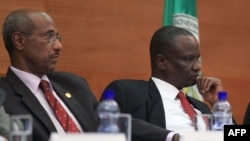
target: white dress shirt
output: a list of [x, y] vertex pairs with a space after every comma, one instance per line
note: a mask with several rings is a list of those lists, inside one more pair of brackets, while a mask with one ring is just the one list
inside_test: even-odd
[[14, 66], [10, 66], [11, 69], [21, 80], [30, 90], [38, 100], [48, 114], [54, 125], [55, 126], [58, 133], [66, 133], [57, 119], [53, 111], [49, 105], [42, 91], [39, 87], [39, 82], [40, 84], [41, 79], [48, 81], [52, 90], [53, 94], [60, 103], [75, 122], [77, 126], [80, 130], [81, 132], [83, 131], [79, 123], [67, 107], [62, 101], [56, 94], [51, 85], [49, 80], [45, 74], [42, 78], [40, 78], [30, 73], [25, 72], [13, 67]]
[[[165, 115], [166, 129], [171, 130], [180, 134], [181, 134], [184, 132], [191, 131], [195, 131], [194, 125], [189, 116], [185, 112], [183, 108], [179, 99], [177, 98], [176, 97], [179, 92], [179, 90], [174, 86], [164, 81], [154, 77], [152, 77], [152, 79], [156, 85], [160, 93], [162, 99], [164, 110]], [[168, 134], [167, 140], [171, 140], [172, 136], [172, 134], [170, 134], [169, 136]], [[194, 108], [197, 114], [201, 113], [200, 111]]]

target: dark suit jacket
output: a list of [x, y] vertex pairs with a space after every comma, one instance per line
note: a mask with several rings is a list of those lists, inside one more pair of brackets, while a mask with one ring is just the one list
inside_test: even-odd
[[0, 89], [0, 107], [2, 105], [4, 101], [6, 96], [6, 92], [2, 89]]
[[[166, 137], [170, 130], [166, 130], [165, 123], [165, 117], [163, 105], [161, 97], [159, 92], [154, 82], [150, 79], [149, 81], [139, 80], [116, 80], [110, 83], [105, 89], [115, 89], [115, 99], [118, 103], [122, 112], [131, 114], [133, 118], [143, 120], [162, 128], [158, 128], [152, 129], [150, 125], [146, 126], [145, 124], [138, 124], [137, 121], [132, 121], [132, 140], [135, 141], [143, 140], [143, 141], [147, 140], [152, 141], [165, 141]], [[203, 113], [212, 114], [208, 106], [202, 102], [195, 99], [191, 97], [187, 96], [187, 98], [192, 105]]]
[[0, 136], [5, 136], [3, 137], [8, 138], [9, 132], [9, 126], [10, 128], [9, 121], [10, 123], [9, 119], [9, 115], [7, 114], [6, 113], [4, 107], [1, 105], [4, 103], [6, 95], [6, 92], [2, 89], [0, 87]]
[[250, 101], [245, 112], [244, 121], [243, 119], [243, 124], [250, 125]]
[[[53, 87], [57, 94], [72, 112], [78, 121], [85, 132], [92, 131], [96, 131], [98, 124], [98, 119], [97, 115], [95, 111], [97, 107], [98, 102], [95, 97], [92, 93], [88, 86], [87, 82], [82, 78], [72, 74], [63, 72], [56, 72], [48, 74], [48, 77]], [[7, 92], [6, 101], [3, 103], [7, 113], [11, 114], [31, 114], [33, 117], [33, 140], [38, 141], [48, 141], [51, 132], [56, 132], [56, 129], [48, 115], [39, 102], [26, 85], [15, 75], [11, 69], [8, 69], [7, 73], [5, 78], [0, 78], [0, 87], [4, 89]], [[71, 93], [72, 97], [68, 99], [65, 95], [66, 91], [67, 92]]]

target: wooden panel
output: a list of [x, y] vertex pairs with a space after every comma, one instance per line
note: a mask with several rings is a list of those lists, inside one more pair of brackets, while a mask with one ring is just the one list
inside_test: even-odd
[[250, 39], [249, 41], [250, 33], [250, 15], [246, 13], [250, 13], [250, 1], [246, 0], [236, 1], [232, 1], [228, 2], [225, 0], [218, 0], [202, 1], [198, 0], [198, 13], [200, 29], [200, 33], [202, 56], [202, 70], [204, 75], [213, 75], [218, 77], [223, 80], [224, 89], [228, 91], [229, 95], [229, 99], [232, 105], [233, 109], [233, 113], [238, 123], [242, 123], [243, 118], [245, 110], [247, 105], [250, 100], [250, 95], [248, 92], [248, 86], [250, 83], [250, 63], [248, 58], [250, 49]]
[[[47, 11], [55, 20], [63, 38], [63, 49], [57, 69], [72, 72], [81, 75], [86, 79], [98, 99], [101, 93], [106, 85], [112, 80], [122, 78], [134, 78], [147, 80], [150, 75], [149, 53], [148, 52], [150, 39], [154, 31], [160, 27], [162, 22], [163, 0], [147, 0], [146, 2], [142, 0], [137, 1], [129, 0], [111, 0], [103, 2], [99, 0], [86, 0], [82, 1], [76, 0], [67, 1], [55, 0], [11, 0], [13, 1], [0, 0], [0, 26], [8, 13], [17, 8], [33, 8]], [[203, 73], [205, 75], [220, 77], [223, 81], [224, 87], [230, 94], [229, 99], [232, 104], [234, 115], [238, 123], [242, 122], [245, 108], [250, 98], [247, 87], [250, 82], [250, 75], [248, 72], [250, 68], [248, 57], [250, 42], [249, 38], [250, 36], [250, 14], [250, 1], [246, 0], [237, 1], [217, 0], [211, 0], [207, 1], [201, 0], [197, 0], [200, 33]], [[3, 46], [2, 35], [0, 41], [2, 45], [0, 49], [0, 74], [4, 74], [9, 64], [8, 56]]]
[[158, 3], [153, 0], [148, 1], [142, 4], [140, 1], [124, 1], [110, 0], [109, 2], [101, 3], [97, 0], [85, 1], [63, 1], [55, 0], [55, 1], [48, 3], [47, 11], [53, 16], [57, 23], [63, 37], [63, 44], [64, 46], [60, 62], [58, 64], [58, 70], [66, 70], [85, 76], [90, 84], [98, 99], [106, 84], [114, 79], [130, 77], [131, 78], [135, 78], [148, 79], [150, 73], [149, 54], [149, 41], [154, 31], [161, 26], [162, 9], [158, 7], [164, 4], [160, 0]]

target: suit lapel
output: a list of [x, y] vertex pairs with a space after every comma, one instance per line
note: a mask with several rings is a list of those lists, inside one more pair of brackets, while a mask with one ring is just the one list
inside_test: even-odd
[[[36, 115], [32, 117], [35, 118], [36, 118], [41, 122], [51, 131], [56, 131], [56, 130], [52, 122], [40, 103], [34, 95], [24, 83], [9, 69], [8, 70], [6, 76], [6, 77], [9, 82], [15, 93], [15, 94], [20, 96], [23, 103], [31, 112], [31, 114]], [[27, 114], [29, 114], [28, 112]]]
[[156, 124], [157, 125], [163, 128], [165, 128], [165, 117], [163, 105], [161, 97], [159, 92], [156, 86], [152, 80], [150, 79], [148, 83], [149, 85], [149, 94], [148, 92], [149, 97], [146, 103], [147, 103], [147, 117], [150, 123]]
[[187, 95], [186, 94], [187, 99], [189, 102], [189, 103], [193, 105], [193, 107], [201, 111], [201, 113], [206, 114], [212, 114], [212, 113], [208, 106], [203, 102], [195, 99]]
[[88, 114], [82, 107], [74, 96], [71, 92], [63, 88], [59, 85], [51, 80], [52, 85], [54, 90], [55, 90], [57, 94], [66, 105], [75, 117], [83, 129], [84, 130], [93, 131], [95, 130], [89, 121], [92, 121], [92, 119], [88, 118], [91, 116], [83, 116]]

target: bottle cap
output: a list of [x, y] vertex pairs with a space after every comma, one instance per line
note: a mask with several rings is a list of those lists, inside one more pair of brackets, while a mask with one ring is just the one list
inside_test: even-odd
[[218, 99], [221, 100], [226, 100], [227, 98], [227, 92], [225, 91], [219, 91], [218, 94]]
[[114, 99], [114, 90], [112, 89], [108, 89], [104, 91], [104, 93], [103, 98], [106, 99]]

